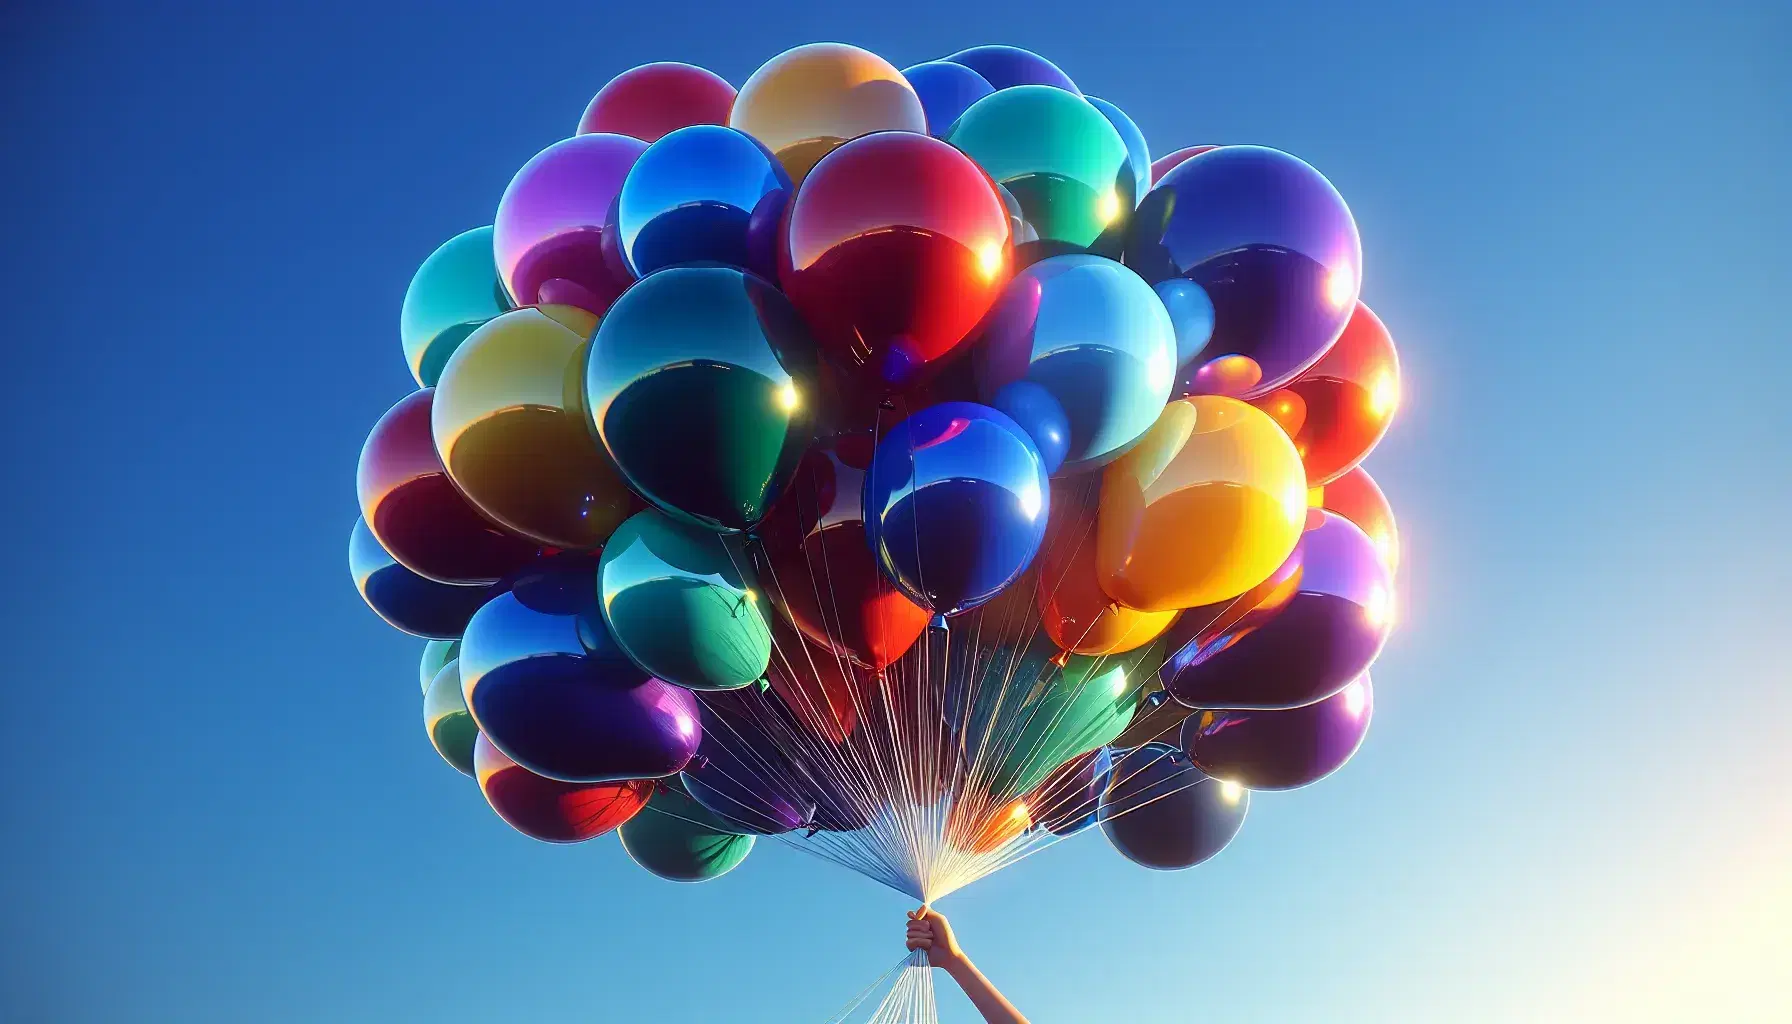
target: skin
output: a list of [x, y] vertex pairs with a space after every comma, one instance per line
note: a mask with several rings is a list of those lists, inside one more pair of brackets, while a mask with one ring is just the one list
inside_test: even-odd
[[907, 949], [924, 950], [931, 965], [945, 970], [961, 988], [988, 1024], [1028, 1024], [1027, 1020], [989, 981], [974, 965], [959, 946], [948, 919], [925, 905], [907, 914]]

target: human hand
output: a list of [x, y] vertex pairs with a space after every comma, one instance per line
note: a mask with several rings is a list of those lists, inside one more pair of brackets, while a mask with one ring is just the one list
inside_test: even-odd
[[906, 947], [911, 950], [924, 950], [931, 965], [949, 969], [967, 962], [957, 942], [949, 922], [942, 914], [924, 905], [919, 910], [908, 912]]

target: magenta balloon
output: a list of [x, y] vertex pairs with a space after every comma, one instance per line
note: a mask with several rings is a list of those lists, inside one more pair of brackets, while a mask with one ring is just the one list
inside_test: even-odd
[[1373, 694], [1370, 678], [1366, 673], [1333, 696], [1303, 707], [1283, 710], [1216, 710], [1195, 712], [1183, 723], [1180, 745], [1203, 773], [1256, 790], [1289, 790], [1312, 784], [1340, 768], [1361, 746], [1373, 713]]
[[574, 305], [601, 316], [632, 279], [620, 262], [612, 211], [625, 177], [648, 144], [628, 136], [594, 132], [563, 140], [538, 153], [516, 174], [503, 194], [494, 222], [494, 252], [501, 281], [517, 305], [551, 304]]

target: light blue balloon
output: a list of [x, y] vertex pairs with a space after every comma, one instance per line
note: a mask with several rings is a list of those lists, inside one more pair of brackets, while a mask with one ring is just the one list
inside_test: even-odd
[[1176, 336], [1176, 363], [1178, 367], [1187, 366], [1205, 347], [1211, 339], [1215, 320], [1213, 301], [1205, 289], [1191, 280], [1178, 277], [1159, 282], [1153, 289], [1163, 303], [1170, 317]]
[[1133, 196], [1135, 204], [1143, 198], [1151, 186], [1151, 159], [1147, 141], [1142, 131], [1130, 117], [1111, 102], [1092, 96], [1086, 96], [1087, 101], [1101, 112], [1119, 133], [1127, 148], [1128, 160], [1134, 175], [1136, 187]]
[[1171, 318], [1156, 293], [1137, 275], [1117, 262], [1089, 254], [1071, 254], [1043, 260], [1015, 276], [989, 317], [979, 350], [979, 392], [991, 398], [1014, 381], [1030, 380], [1058, 399], [1068, 423], [1069, 439], [1059, 475], [1094, 469], [1120, 457], [1152, 426], [1169, 398], [1176, 368], [1177, 344]]

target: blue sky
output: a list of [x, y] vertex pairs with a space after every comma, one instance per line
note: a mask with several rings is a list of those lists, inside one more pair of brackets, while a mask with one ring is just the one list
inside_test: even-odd
[[1173, 875], [1141, 871], [1086, 834], [982, 882], [945, 903], [977, 961], [1038, 1021], [1765, 1020], [1791, 1013], [1790, 941], [1792, 834], [1786, 511], [1792, 488], [1786, 96], [1792, 16], [1775, 4], [971, 4], [696, 4], [286, 5], [14, 5], [0, 19], [9, 318], [0, 396], [9, 486], [0, 490], [12, 575], [0, 757], [7, 776], [0, 1016], [23, 1021], [819, 1021], [899, 956], [902, 900], [857, 877], [768, 843], [721, 882], [679, 887], [634, 870], [613, 840], [555, 849], [512, 835], [430, 750], [420, 724], [415, 641], [387, 630], [357, 600], [343, 562], [363, 433], [408, 386], [396, 324], [408, 275], [440, 240], [488, 220], [512, 171], [574, 126], [589, 96], [618, 70], [656, 58], [699, 62], [737, 83], [781, 48], [824, 38], [866, 45], [902, 66], [990, 40], [1032, 46], [1135, 117], [1157, 153], [1188, 144], [1250, 141], [1293, 150], [1328, 174], [1351, 203], [1364, 235], [1366, 296], [1403, 346], [1405, 408], [1370, 467], [1395, 502], [1406, 546], [1403, 623], [1376, 672], [1376, 722], [1358, 759], [1320, 787], [1257, 799], [1238, 842], [1206, 867]]

